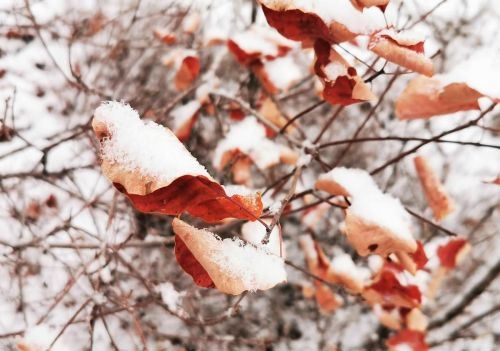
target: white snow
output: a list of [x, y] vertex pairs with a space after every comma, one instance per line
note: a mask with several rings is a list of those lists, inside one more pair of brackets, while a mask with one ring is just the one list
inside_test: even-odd
[[372, 193], [370, 194], [365, 194], [361, 197], [355, 197], [347, 211], [363, 219], [364, 220], [390, 230], [393, 234], [398, 236], [407, 241], [414, 241], [411, 231], [411, 221], [408, 214], [399, 200], [387, 194], [382, 194]]
[[252, 160], [260, 169], [265, 169], [280, 162], [281, 149], [277, 145], [266, 137], [266, 131], [264, 126], [259, 123], [254, 117], [248, 117], [243, 120], [231, 126], [230, 130], [226, 137], [218, 143], [214, 153], [213, 163], [216, 168], [220, 168], [223, 156], [227, 151], [238, 150], [251, 158]]
[[168, 307], [172, 311], [176, 311], [180, 303], [180, 300], [182, 296], [175, 288], [171, 282], [164, 282], [157, 286], [156, 290], [160, 295], [162, 300]]
[[347, 75], [347, 67], [341, 63], [339, 62], [330, 62], [330, 63], [326, 65], [323, 69], [323, 71], [329, 80], [334, 81], [340, 76], [344, 76]]
[[362, 277], [361, 277], [357, 267], [353, 261], [350, 255], [343, 253], [345, 254], [336, 255], [332, 260], [330, 269], [333, 273], [341, 275], [346, 275], [362, 281]]
[[101, 104], [96, 110], [94, 116], [94, 122], [104, 123], [111, 134], [111, 138], [105, 138], [102, 143], [102, 157], [112, 163], [118, 163], [127, 170], [140, 172], [154, 177], [167, 184], [184, 175], [200, 175], [211, 178], [206, 170], [189, 152], [170, 130], [151, 121], [142, 121], [137, 112], [127, 104], [112, 101]]
[[248, 54], [259, 54], [264, 57], [267, 56], [276, 57], [279, 53], [280, 46], [283, 47], [287, 47], [291, 48], [297, 44], [292, 41], [287, 39], [282, 36], [275, 30], [269, 27], [263, 27], [254, 25], [247, 30], [239, 33], [231, 37], [231, 40], [237, 44], [239, 48]]
[[[262, 249], [274, 255], [285, 258], [284, 246], [281, 241], [279, 230], [278, 226], [276, 225], [271, 232], [268, 244], [263, 244], [261, 243], [266, 234], [266, 229], [263, 224], [257, 221], [252, 222], [247, 222], [242, 226], [241, 231], [242, 236], [245, 240]], [[272, 220], [268, 219], [263, 221], [269, 226]]]
[[293, 84], [298, 82], [304, 75], [301, 69], [291, 56], [286, 56], [284, 57], [280, 57], [274, 60], [266, 61], [264, 64], [264, 68], [270, 80], [276, 88], [283, 91], [287, 91]]
[[[21, 343], [31, 348], [29, 349], [35, 351], [42, 350], [46, 350], [51, 344], [57, 335], [58, 334], [58, 330], [45, 324], [39, 325], [27, 328]], [[67, 351], [68, 349], [66, 345], [59, 339], [50, 350], [57, 351]]]
[[382, 195], [382, 193], [373, 179], [367, 171], [360, 169], [340, 167], [337, 167], [328, 172], [321, 175], [317, 180], [330, 180], [336, 183], [346, 190], [354, 198], [358, 196], [363, 197], [372, 194]]
[[500, 99], [500, 86], [499, 82], [500, 76], [500, 67], [498, 63], [500, 62], [500, 53], [496, 50], [483, 49], [475, 53], [469, 58], [458, 64], [448, 73], [436, 77], [445, 85], [453, 83], [465, 83], [470, 87], [487, 96], [496, 99]]

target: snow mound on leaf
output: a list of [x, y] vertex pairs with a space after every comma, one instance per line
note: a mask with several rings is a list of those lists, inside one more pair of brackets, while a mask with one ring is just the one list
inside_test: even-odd
[[411, 231], [411, 221], [408, 214], [399, 200], [389, 195], [380, 193], [380, 194], [373, 193], [371, 194], [365, 194], [361, 200], [354, 200], [348, 210], [350, 213], [362, 218], [366, 221], [387, 229], [405, 241], [413, 242], [414, 240]]
[[500, 62], [500, 53], [486, 50], [482, 50], [473, 55], [468, 59], [458, 64], [448, 73], [436, 77], [444, 85], [455, 83], [465, 83], [471, 88], [483, 94], [496, 99], [500, 99], [500, 85], [495, 77], [500, 77], [500, 67], [498, 63]]
[[280, 47], [286, 47], [290, 48], [297, 45], [296, 43], [280, 35], [276, 30], [266, 27], [252, 26], [250, 29], [239, 33], [230, 38], [246, 53], [259, 53], [263, 56], [268, 56], [275, 57], [280, 55]]
[[266, 137], [266, 129], [253, 117], [248, 117], [240, 122], [233, 125], [229, 132], [223, 140], [219, 142], [216, 148], [213, 162], [215, 167], [220, 168], [223, 157], [227, 151], [238, 150], [251, 158], [259, 168], [264, 169], [280, 162], [281, 149], [274, 143]]
[[[268, 244], [263, 244], [261, 243], [266, 234], [266, 229], [263, 224], [257, 221], [252, 222], [247, 222], [243, 225], [241, 230], [243, 238], [248, 242], [270, 253], [279, 257], [285, 257], [284, 248], [282, 244], [279, 232], [278, 226], [275, 226], [271, 232]], [[265, 220], [263, 221], [270, 226], [271, 220]]]
[[334, 21], [342, 24], [347, 27], [350, 31], [360, 34], [367, 34], [371, 32], [385, 27], [385, 22], [383, 12], [377, 7], [366, 8], [362, 11], [357, 10], [350, 0], [338, 0], [334, 1], [330, 0], [261, 0], [261, 3], [270, 8], [288, 10], [297, 9], [307, 13], [313, 13], [320, 17], [327, 25]]
[[176, 218], [173, 222], [174, 231], [183, 241], [196, 259], [206, 271], [219, 291], [230, 294], [237, 295], [245, 291], [252, 291], [269, 289], [282, 282], [286, 281], [287, 277], [283, 259], [246, 243], [237, 238], [223, 240], [217, 235], [204, 229], [197, 229]]
[[357, 279], [362, 280], [361, 274], [357, 267], [353, 261], [350, 255], [344, 253], [344, 254], [337, 255], [332, 259], [331, 264], [331, 270], [336, 274], [343, 274]]
[[170, 130], [154, 122], [141, 120], [138, 113], [127, 104], [113, 101], [101, 103], [94, 113], [94, 126], [103, 125], [111, 136], [103, 139], [101, 143], [103, 159], [111, 163], [117, 163], [125, 169], [131, 171], [136, 171], [156, 178], [161, 182], [167, 184], [184, 175], [188, 174], [196, 176], [200, 175], [211, 178], [206, 170], [189, 152]]
[[366, 170], [351, 168], [339, 167], [333, 169], [327, 173], [321, 175], [318, 180], [321, 182], [326, 182], [330, 181], [337, 184], [349, 193], [351, 197], [364, 196], [370, 194], [375, 194], [382, 195], [382, 193], [373, 179]]

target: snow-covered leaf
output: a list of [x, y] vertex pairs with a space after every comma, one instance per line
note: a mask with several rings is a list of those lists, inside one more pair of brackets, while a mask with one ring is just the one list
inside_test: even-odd
[[[218, 290], [227, 294], [238, 295], [245, 291], [267, 290], [282, 282], [286, 281], [286, 273], [283, 259], [235, 238], [223, 240], [211, 232], [193, 227], [177, 218], [172, 223], [176, 238], [176, 258], [183, 269], [192, 276], [196, 284], [206, 287], [211, 287], [210, 279]], [[183, 255], [178, 254], [179, 250], [183, 250]], [[182, 242], [184, 244], [179, 247], [177, 245]], [[187, 255], [186, 250], [191, 254]]]

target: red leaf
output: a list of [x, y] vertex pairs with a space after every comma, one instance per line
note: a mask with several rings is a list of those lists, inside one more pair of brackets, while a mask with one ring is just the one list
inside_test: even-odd
[[177, 90], [180, 91], [187, 89], [193, 82], [198, 76], [200, 71], [200, 61], [198, 57], [194, 56], [187, 56], [184, 57], [180, 66], [175, 76], [175, 85]]
[[114, 183], [118, 190], [126, 194], [133, 204], [136, 209], [143, 212], [152, 212], [170, 215], [176, 215], [186, 212], [207, 222], [216, 222], [226, 218], [233, 218], [244, 219], [254, 221], [262, 214], [263, 207], [259, 192], [254, 196], [244, 196], [238, 195], [228, 196], [222, 186], [214, 182], [203, 176], [198, 176], [184, 175], [175, 180], [167, 186], [158, 189], [146, 195], [128, 194], [120, 183]]
[[[348, 64], [331, 46], [331, 44], [326, 41], [320, 39], [315, 42], [314, 47], [316, 57], [316, 61], [314, 65], [314, 70], [316, 74], [322, 81], [324, 86], [323, 97], [328, 103], [335, 104], [348, 105], [354, 103], [365, 101], [372, 100], [374, 97], [370, 90], [357, 74], [356, 69]], [[333, 75], [327, 70], [330, 64], [335, 67]]]
[[449, 269], [453, 269], [457, 264], [457, 258], [461, 250], [467, 245], [468, 245], [468, 241], [464, 238], [453, 238], [444, 245], [439, 246], [437, 250], [437, 254], [441, 263], [441, 265]]
[[410, 254], [411, 257], [415, 263], [417, 269], [422, 269], [427, 264], [428, 260], [428, 258], [425, 252], [422, 242], [419, 240], [417, 240], [417, 249], [414, 253]]
[[293, 9], [281, 11], [270, 8], [262, 5], [263, 11], [270, 26], [274, 27], [284, 36], [290, 39], [302, 42], [307, 45], [311, 45], [316, 39], [321, 39], [331, 43], [336, 42], [342, 42], [354, 38], [356, 35], [352, 33], [344, 26], [338, 23], [333, 22], [330, 26], [323, 21], [319, 16], [313, 13], [307, 13], [297, 9]]
[[378, 280], [365, 288], [364, 297], [371, 303], [379, 303], [383, 305], [389, 305], [412, 308], [420, 306], [421, 300], [421, 294], [419, 288], [415, 285], [411, 285], [405, 286], [400, 283], [394, 272], [384, 269], [379, 276]]
[[404, 345], [408, 347], [414, 351], [427, 351], [428, 349], [427, 345], [425, 341], [425, 334], [421, 332], [406, 329], [400, 331], [394, 335], [386, 341], [386, 345], [391, 348], [394, 348], [400, 345]]
[[191, 275], [195, 284], [201, 287], [208, 288], [215, 288], [215, 285], [211, 278], [203, 267], [193, 255], [182, 240], [177, 234], [175, 237], [175, 253], [176, 259], [179, 264], [184, 271], [190, 275]]

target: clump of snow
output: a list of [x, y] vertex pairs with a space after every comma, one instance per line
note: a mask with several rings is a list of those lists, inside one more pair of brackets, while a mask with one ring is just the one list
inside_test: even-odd
[[173, 123], [172, 127], [174, 130], [178, 130], [184, 126], [199, 110], [201, 106], [200, 102], [196, 100], [192, 100], [186, 104], [178, 107], [171, 111], [170, 114], [173, 119]]
[[102, 158], [112, 163], [116, 163], [125, 169], [131, 171], [137, 171], [143, 174], [155, 177], [160, 181], [167, 184], [184, 175], [200, 175], [211, 178], [206, 170], [189, 152], [170, 130], [151, 121], [142, 121], [137, 112], [127, 104], [113, 101], [109, 101], [101, 104], [96, 110], [94, 116], [94, 125], [104, 125], [110, 135], [102, 140]]
[[323, 71], [329, 80], [335, 81], [339, 76], [343, 76], [347, 75], [347, 67], [341, 63], [339, 62], [333, 61], [326, 65], [323, 69]]
[[490, 50], [481, 50], [476, 53], [466, 60], [456, 65], [449, 73], [437, 76], [435, 77], [445, 85], [453, 83], [465, 83], [471, 88], [485, 95], [495, 99], [500, 99], [500, 84], [498, 84], [498, 80], [492, 77], [500, 77], [500, 67], [498, 63], [500, 60], [500, 54], [498, 51]]
[[[266, 229], [263, 224], [257, 221], [252, 222], [246, 222], [242, 227], [241, 232], [243, 239], [252, 244], [274, 255], [281, 257], [285, 257], [284, 247], [281, 239], [278, 226], [274, 226], [274, 227], [270, 234], [269, 238], [269, 242], [266, 244], [262, 244], [262, 241], [266, 235]], [[271, 225], [271, 219], [266, 219], [268, 220], [263, 220], [267, 225]]]
[[171, 282], [164, 282], [156, 287], [156, 291], [160, 294], [162, 300], [168, 307], [172, 311], [176, 311], [180, 304], [180, 300], [182, 296], [175, 288]]
[[270, 214], [275, 215], [279, 212], [282, 206], [282, 201], [275, 201], [269, 206], [269, 210]]
[[351, 32], [359, 34], [367, 34], [386, 26], [383, 13], [379, 8], [375, 7], [366, 8], [361, 11], [354, 7], [351, 0], [336, 0], [333, 4], [331, 0], [262, 0], [261, 2], [267, 7], [278, 10], [288, 10], [297, 9], [307, 13], [313, 13], [319, 16], [328, 26], [333, 22], [337, 22], [342, 24], [348, 28]]
[[362, 280], [360, 273], [357, 267], [353, 261], [350, 255], [344, 253], [344, 254], [337, 255], [333, 258], [331, 262], [331, 266], [330, 270], [335, 274], [350, 276], [357, 279]]
[[270, 80], [276, 88], [283, 91], [287, 91], [292, 85], [300, 80], [304, 76], [303, 72], [293, 58], [289, 56], [281, 57], [274, 60], [266, 61], [264, 64], [264, 68]]
[[280, 53], [280, 47], [284, 47], [291, 48], [297, 45], [296, 43], [282, 36], [275, 30], [269, 27], [254, 26], [231, 37], [232, 41], [237, 44], [239, 48], [248, 54], [259, 54], [265, 57], [277, 57]]
[[224, 139], [219, 142], [215, 150], [213, 162], [215, 167], [220, 168], [223, 157], [226, 152], [234, 150], [238, 150], [250, 157], [259, 168], [265, 169], [280, 162], [281, 149], [277, 145], [266, 137], [266, 131], [264, 126], [259, 123], [254, 117], [248, 117], [240, 122], [233, 125]]
[[332, 181], [343, 188], [354, 198], [359, 196], [362, 197], [372, 194], [382, 195], [382, 193], [369, 173], [364, 170], [352, 168], [338, 167], [322, 175], [317, 179], [320, 181]]
[[265, 286], [286, 280], [286, 273], [282, 259], [274, 255], [268, 254], [266, 251], [257, 249], [250, 245], [246, 245], [243, 241], [235, 238], [221, 240], [218, 238], [220, 244], [219, 249], [211, 251], [213, 258], [213, 262], [223, 269], [226, 275], [232, 278], [240, 279], [244, 282], [243, 285], [247, 287], [247, 290], [254, 291], [258, 289], [263, 285]]
[[[26, 329], [23, 339], [17, 344], [24, 346], [24, 349], [36, 351], [40, 350], [47, 350], [58, 334], [58, 330], [45, 324], [34, 326]], [[50, 350], [57, 351], [65, 351], [69, 349], [63, 344], [62, 340], [58, 340]]]
[[361, 198], [355, 198], [348, 210], [350, 213], [362, 218], [364, 221], [372, 223], [389, 230], [394, 234], [406, 241], [414, 241], [411, 231], [411, 224], [410, 217], [399, 200], [389, 195], [385, 194], [368, 193], [363, 195]]
[[246, 196], [255, 195], [255, 191], [252, 189], [248, 187], [240, 185], [225, 185], [223, 187], [227, 196], [231, 196], [236, 195]]

